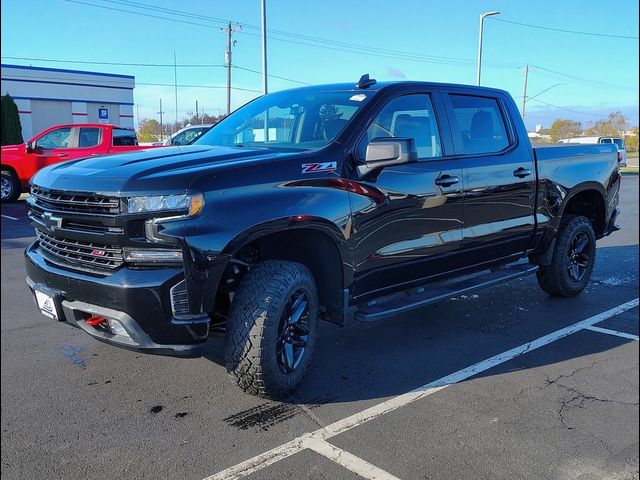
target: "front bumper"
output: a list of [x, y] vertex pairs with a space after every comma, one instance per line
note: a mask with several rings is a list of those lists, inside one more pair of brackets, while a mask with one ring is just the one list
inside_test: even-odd
[[[184, 270], [180, 268], [146, 269], [122, 268], [104, 276], [68, 270], [48, 261], [37, 249], [36, 243], [25, 250], [27, 277], [27, 283], [31, 289], [44, 290], [53, 296], [63, 320], [74, 326], [81, 328], [98, 340], [118, 346], [148, 353], [188, 356], [200, 355], [209, 331], [209, 317], [205, 314], [187, 320], [174, 318], [171, 305], [170, 289], [184, 279]], [[85, 320], [93, 315], [117, 320], [124, 328], [128, 335], [116, 335], [89, 325]]]

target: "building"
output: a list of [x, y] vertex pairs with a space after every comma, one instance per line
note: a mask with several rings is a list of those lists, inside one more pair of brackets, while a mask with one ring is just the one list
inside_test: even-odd
[[135, 76], [62, 69], [2, 64], [0, 88], [1, 95], [10, 94], [16, 102], [20, 116], [23, 138], [28, 139], [39, 132], [53, 125], [60, 124], [93, 122], [110, 123], [124, 127], [133, 128], [133, 91], [135, 84]]

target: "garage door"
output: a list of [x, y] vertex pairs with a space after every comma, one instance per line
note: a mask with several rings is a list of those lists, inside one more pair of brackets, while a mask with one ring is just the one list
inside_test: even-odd
[[61, 101], [35, 100], [31, 100], [32, 122], [33, 135], [41, 131], [54, 125], [73, 123], [72, 114], [72, 107], [71, 102]]

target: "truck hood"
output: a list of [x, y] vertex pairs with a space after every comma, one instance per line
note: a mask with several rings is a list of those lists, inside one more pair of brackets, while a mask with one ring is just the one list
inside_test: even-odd
[[120, 154], [83, 159], [61, 163], [42, 169], [33, 178], [31, 182], [39, 186], [50, 189], [100, 193], [114, 195], [161, 192], [165, 193], [184, 192], [196, 180], [206, 175], [213, 175], [220, 170], [273, 161], [293, 154], [277, 152], [266, 148], [220, 147], [193, 145], [188, 146], [155, 148]]

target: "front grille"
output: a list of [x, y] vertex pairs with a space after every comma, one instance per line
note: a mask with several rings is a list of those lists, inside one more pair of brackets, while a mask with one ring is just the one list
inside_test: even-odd
[[106, 196], [85, 194], [79, 194], [49, 190], [33, 185], [31, 189], [31, 194], [35, 201], [36, 205], [48, 210], [65, 211], [78, 213], [101, 214], [116, 214], [120, 212], [120, 199]]
[[56, 258], [61, 259], [73, 264], [106, 268], [111, 269], [117, 268], [124, 263], [122, 247], [111, 246], [94, 243], [61, 238], [48, 235], [36, 229], [36, 234], [40, 247], [48, 254]]

